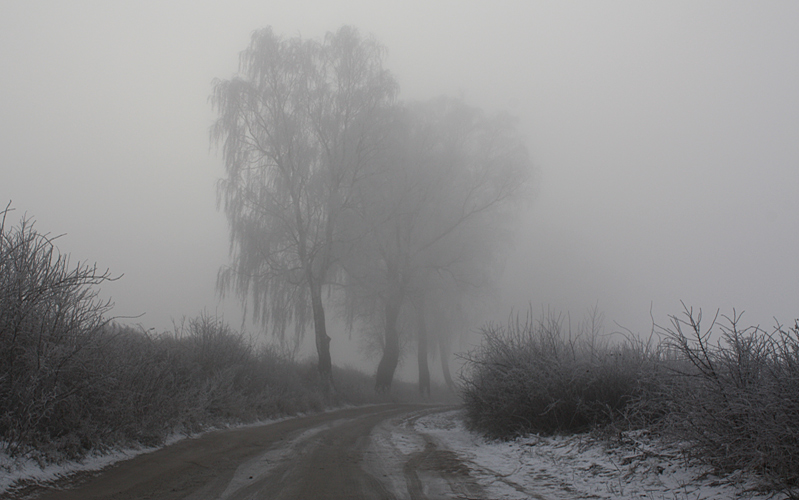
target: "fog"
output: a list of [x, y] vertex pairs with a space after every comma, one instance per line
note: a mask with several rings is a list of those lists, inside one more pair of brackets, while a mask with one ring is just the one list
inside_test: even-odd
[[[518, 117], [536, 167], [535, 197], [523, 218], [490, 319], [501, 320], [512, 310], [549, 308], [579, 317], [594, 305], [606, 315], [606, 328], [648, 333], [653, 319], [662, 325], [685, 304], [712, 312], [746, 311], [743, 322], [771, 327], [775, 317], [787, 324], [799, 315], [799, 195], [799, 4], [792, 2], [604, 2], [450, 1], [389, 3], [362, 1], [107, 2], [5, 1], [0, 21], [0, 202], [13, 201], [13, 221], [28, 213], [40, 231], [58, 235], [57, 246], [76, 260], [93, 262], [124, 278], [104, 285], [102, 293], [116, 302], [114, 313], [158, 332], [204, 310], [223, 315], [233, 326], [242, 323], [239, 303], [215, 294], [216, 271], [228, 261], [228, 232], [223, 214], [216, 209], [216, 181], [224, 175], [222, 158], [208, 143], [214, 114], [208, 101], [214, 78], [231, 78], [253, 30], [269, 25], [284, 35], [318, 38], [346, 23], [376, 37], [388, 50], [386, 64], [400, 82], [400, 99], [428, 99], [444, 93], [491, 112], [506, 110]], [[345, 330], [331, 331], [334, 364], [359, 360]]]

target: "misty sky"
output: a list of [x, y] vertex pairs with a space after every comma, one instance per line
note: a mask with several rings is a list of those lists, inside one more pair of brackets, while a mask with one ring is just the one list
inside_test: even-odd
[[[57, 246], [76, 260], [93, 262], [125, 277], [102, 288], [122, 316], [146, 315], [134, 321], [157, 330], [171, 329], [172, 319], [218, 311], [236, 326], [240, 317], [235, 301], [219, 302], [213, 287], [219, 266], [227, 262], [228, 238], [224, 216], [216, 210], [215, 182], [225, 174], [221, 156], [209, 146], [208, 131], [215, 116], [207, 100], [215, 77], [231, 78], [252, 31], [270, 24], [278, 34], [316, 38], [347, 23], [373, 35], [389, 49], [386, 64], [399, 80], [402, 99], [426, 99], [447, 93], [491, 112], [507, 110], [518, 116], [537, 169], [537, 195], [520, 229], [494, 319], [503, 319], [511, 308], [549, 307], [579, 316], [596, 303], [611, 330], [614, 322], [640, 333], [650, 332], [650, 305], [656, 321], [665, 325], [668, 314], [680, 313], [680, 300], [707, 311], [747, 310], [743, 322], [773, 326], [773, 316], [792, 325], [799, 308], [799, 2], [685, 2], [381, 1], [61, 1], [0, 0], [0, 203], [14, 202], [13, 222], [27, 212], [41, 232], [62, 234]], [[333, 359], [346, 334], [333, 331]]]

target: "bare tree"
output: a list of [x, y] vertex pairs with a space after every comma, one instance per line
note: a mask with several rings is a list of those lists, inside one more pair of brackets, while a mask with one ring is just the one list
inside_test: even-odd
[[227, 176], [219, 185], [218, 196], [229, 221], [232, 265], [219, 271], [218, 288], [221, 292], [233, 291], [246, 302], [251, 299], [253, 320], [270, 327], [282, 339], [288, 326], [294, 324], [294, 334], [301, 339], [308, 323], [313, 322], [321, 375], [332, 384], [332, 368], [323, 302], [323, 288], [333, 280], [337, 267], [337, 246], [340, 241], [339, 218], [350, 209], [367, 166], [381, 150], [383, 109], [392, 102], [398, 88], [390, 74], [382, 66], [383, 49], [374, 39], [362, 38], [354, 28], [344, 27], [319, 42], [296, 38], [284, 39], [267, 28], [254, 32], [249, 47], [241, 53], [239, 74], [229, 80], [216, 80], [211, 100], [219, 115], [212, 129], [211, 140], [222, 147]]
[[[408, 105], [397, 111], [389, 147], [361, 192], [360, 217], [368, 237], [360, 237], [360, 251], [350, 253], [354, 257], [346, 262], [350, 302], [350, 315], [381, 313], [384, 321], [383, 352], [376, 376], [376, 389], [383, 392], [390, 388], [400, 355], [398, 320], [404, 307], [417, 304], [417, 341], [421, 351], [426, 350], [427, 342], [424, 307], [427, 290], [447, 282], [458, 287], [463, 268], [475, 262], [475, 248], [490, 250], [498, 241], [490, 241], [496, 227], [505, 227], [503, 216], [519, 196], [528, 176], [529, 162], [527, 151], [515, 130], [515, 123], [504, 116], [491, 118], [457, 100], [441, 98], [428, 102]], [[429, 373], [426, 353], [420, 352], [420, 391], [429, 391]]]

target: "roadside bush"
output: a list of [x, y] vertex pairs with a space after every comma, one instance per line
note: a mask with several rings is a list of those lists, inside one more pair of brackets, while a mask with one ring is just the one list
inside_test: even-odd
[[[173, 432], [192, 433], [214, 426], [242, 423], [306, 412], [316, 412], [335, 404], [359, 404], [376, 401], [370, 398], [372, 378], [362, 373], [348, 370], [343, 380], [351, 387], [337, 395], [338, 401], [329, 401], [314, 364], [290, 361], [269, 347], [255, 348], [250, 341], [215, 318], [200, 316], [174, 332], [154, 335], [137, 328], [108, 324], [94, 335], [92, 343], [83, 346], [79, 365], [64, 364], [62, 377], [66, 380], [81, 380], [81, 385], [62, 397], [49, 415], [37, 419], [35, 412], [43, 405], [10, 405], [3, 401], [0, 443], [11, 456], [26, 454], [45, 462], [79, 458], [92, 450], [102, 450], [114, 446], [159, 445]], [[19, 401], [36, 392], [28, 388]], [[32, 375], [28, 380], [39, 380]]]
[[[672, 316], [670, 327], [661, 328], [670, 349], [679, 355], [667, 365], [669, 375], [650, 380], [650, 396], [638, 403], [643, 412], [659, 416], [659, 427], [676, 438], [689, 442], [695, 456], [724, 471], [744, 469], [756, 471], [772, 479], [780, 487], [799, 486], [799, 322], [790, 328], [778, 326], [771, 334], [755, 326], [740, 328], [741, 315], [734, 312], [731, 317], [716, 315], [705, 330], [702, 326], [702, 313], [685, 308], [683, 317]], [[713, 342], [714, 333], [721, 333]]]
[[601, 317], [594, 312], [588, 321], [579, 326], [576, 334], [564, 327], [564, 317], [549, 315], [537, 322], [532, 319], [532, 312], [528, 312], [525, 322], [509, 321], [506, 326], [489, 325], [482, 329], [483, 338], [480, 347], [466, 356], [462, 380], [462, 398], [470, 426], [492, 438], [508, 439], [521, 434], [576, 432], [611, 423], [622, 417], [627, 406], [639, 393], [642, 373], [651, 366], [651, 355], [646, 345], [629, 339], [614, 344], [600, 333]]
[[83, 426], [84, 400], [94, 392], [93, 385], [98, 382], [94, 367], [104, 343], [103, 333], [108, 321], [104, 316], [111, 308], [110, 302], [100, 300], [93, 286], [112, 279], [108, 273], [81, 263], [71, 266], [68, 257], [59, 253], [48, 236], [37, 232], [30, 220], [24, 218], [18, 226], [10, 227], [5, 223], [9, 210], [1, 212], [0, 227], [0, 438], [12, 449], [20, 443], [29, 443], [34, 446], [55, 442], [67, 449], [90, 446], [89, 441], [82, 439], [74, 440], [70, 435], [72, 430]]

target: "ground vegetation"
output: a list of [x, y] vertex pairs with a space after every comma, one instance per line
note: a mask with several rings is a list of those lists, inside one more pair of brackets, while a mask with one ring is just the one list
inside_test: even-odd
[[568, 316], [547, 314], [535, 321], [531, 312], [524, 318], [513, 317], [505, 325], [486, 325], [481, 346], [465, 356], [466, 364], [460, 380], [467, 424], [488, 437], [505, 440], [529, 434], [558, 435], [593, 431], [612, 438], [631, 432], [650, 432], [677, 445], [685, 456], [725, 475], [743, 470], [759, 475], [776, 490], [795, 491], [799, 480], [799, 322], [790, 327], [779, 325], [769, 332], [757, 326], [742, 327], [742, 314], [735, 312], [728, 317], [717, 313], [709, 323], [703, 323], [703, 313], [684, 306], [683, 314], [671, 316], [668, 327], [655, 325], [647, 343], [631, 335], [606, 336], [593, 320], [582, 322], [575, 330], [569, 327]]

